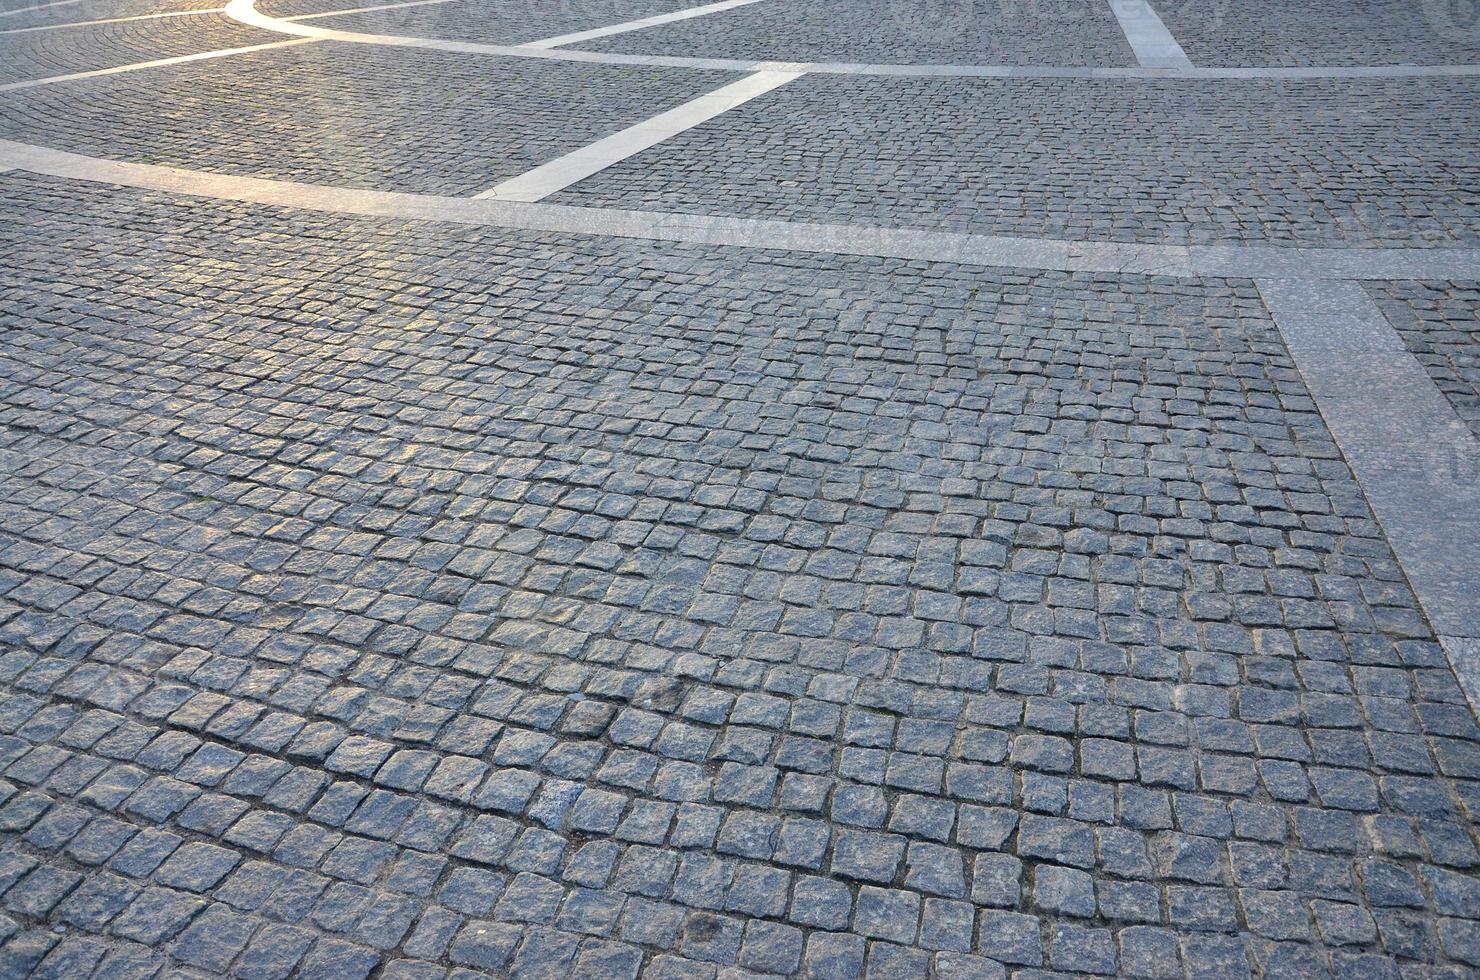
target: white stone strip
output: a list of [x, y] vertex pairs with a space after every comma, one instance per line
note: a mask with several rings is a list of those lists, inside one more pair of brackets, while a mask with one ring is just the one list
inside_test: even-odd
[[311, 43], [313, 39], [292, 39], [282, 41], [211, 51], [107, 68], [27, 80], [0, 85], [0, 92], [12, 91], [58, 83], [152, 68], [212, 59], [263, 50], [280, 48], [302, 44]]
[[802, 71], [764, 71], [757, 72], [548, 162], [475, 195], [475, 199], [528, 202], [538, 201], [587, 177], [792, 81], [803, 75]]
[[60, 6], [65, 6], [81, 2], [81, 0], [52, 0], [52, 2], [38, 4], [22, 8], [4, 11], [0, 11], [0, 17], [6, 17], [33, 12]]
[[[107, 25], [137, 21], [225, 13], [226, 7], [215, 7], [110, 18], [0, 30], [0, 35], [15, 34]], [[452, 2], [457, 0], [410, 0], [404, 2], [361, 7], [288, 17], [285, 21], [299, 21], [397, 8], [422, 6]]]
[[[407, 2], [399, 2], [343, 9], [288, 17], [283, 19], [290, 22], [294, 22], [394, 9], [405, 8], [456, 2], [456, 0], [407, 0]], [[223, 12], [227, 9], [221, 8]]]
[[168, 12], [55, 24], [0, 30], [0, 35], [14, 34], [56, 30], [104, 25], [136, 21], [220, 13], [224, 12], [224, 7]]
[[1009, 268], [1196, 277], [1270, 278], [1275, 277], [1396, 279], [1401, 278], [1480, 279], [1480, 248], [1381, 249], [1166, 246], [1105, 242], [1084, 242], [568, 206], [342, 188], [278, 180], [221, 175], [155, 165], [106, 160], [0, 138], [0, 168], [170, 193], [336, 214], [431, 221], [522, 230], [818, 253], [891, 257]]
[[722, 0], [716, 2], [668, 13], [524, 43], [521, 47], [540, 49], [548, 49], [648, 28], [712, 14], [755, 3], [761, 0]]
[[[1202, 68], [1189, 65], [1177, 68], [853, 63], [847, 62], [810, 62], [809, 73], [919, 77], [1120, 79], [1291, 79], [1443, 77], [1480, 75], [1480, 65], [1426, 65]], [[225, 15], [242, 23], [283, 34], [352, 43], [396, 46], [505, 57], [528, 57], [611, 65], [753, 72], [773, 67], [772, 63], [757, 60], [628, 54], [490, 43], [349, 31], [298, 23], [257, 12], [253, 0], [230, 0], [224, 10]]]
[[1354, 282], [1278, 279], [1256, 283], [1327, 426], [1358, 481], [1473, 708], [1480, 714], [1480, 444], [1362, 287]]
[[1155, 68], [1189, 68], [1193, 66], [1184, 51], [1158, 16], [1148, 0], [1109, 0], [1110, 5], [1128, 42], [1142, 67]]

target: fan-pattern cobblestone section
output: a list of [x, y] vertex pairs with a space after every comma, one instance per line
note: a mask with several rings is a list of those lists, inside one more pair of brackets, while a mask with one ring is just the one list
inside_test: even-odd
[[338, 217], [159, 196], [10, 174], [0, 180], [14, 248], [0, 280], [0, 686], [0, 974], [129, 977], [169, 970], [248, 977], [585, 977], [1211, 975], [1465, 976], [1480, 963], [1479, 728], [1251, 282], [1051, 273], [643, 243]]

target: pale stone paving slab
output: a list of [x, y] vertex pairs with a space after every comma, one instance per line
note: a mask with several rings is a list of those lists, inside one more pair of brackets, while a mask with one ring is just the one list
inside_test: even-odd
[[531, 202], [538, 201], [591, 175], [793, 81], [804, 72], [771, 70], [755, 73], [546, 163], [532, 170], [503, 181], [473, 198]]
[[1108, 0], [1113, 11], [1140, 65], [1155, 68], [1191, 68], [1192, 64], [1180, 46], [1147, 0]]
[[1259, 279], [1259, 288], [1320, 410], [1364, 490], [1435, 632], [1448, 640], [1456, 672], [1463, 682], [1472, 704], [1480, 714], [1480, 657], [1474, 656], [1474, 643], [1480, 639], [1480, 445], [1368, 295], [1357, 283]]

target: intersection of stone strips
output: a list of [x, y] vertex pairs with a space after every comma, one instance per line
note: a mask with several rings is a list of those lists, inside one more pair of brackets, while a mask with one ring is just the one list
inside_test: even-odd
[[1462, 5], [1420, 0], [1032, 0], [0, 0], [0, 977], [394, 980], [699, 978], [1464, 978], [1480, 973], [1480, 34]]

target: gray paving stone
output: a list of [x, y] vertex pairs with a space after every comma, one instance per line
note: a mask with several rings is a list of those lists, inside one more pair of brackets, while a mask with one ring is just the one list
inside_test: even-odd
[[[1281, 300], [1238, 278], [1136, 272], [1068, 273], [792, 248], [752, 249], [363, 216], [116, 187], [14, 171], [0, 176], [8, 250], [0, 287], [0, 965], [4, 975], [645, 976], [1462, 975], [1476, 964], [1480, 727], [1266, 305], [1342, 306], [1329, 282]], [[1359, 245], [1377, 263], [1427, 262], [1392, 250], [1468, 243], [1468, 79], [926, 79], [809, 78], [571, 188], [560, 199], [662, 212], [747, 213], [1145, 244]], [[325, 43], [31, 89], [0, 111], [6, 131], [109, 157], [363, 187], [468, 191], [717, 86], [727, 73], [544, 62]], [[1012, 58], [1128, 58], [1103, 9], [1049, 25], [993, 7], [965, 28], [925, 36], [929, 12], [774, 1], [594, 45], [722, 46], [940, 58], [1016, 45]], [[1473, 282], [1370, 282], [1368, 294], [1463, 419]], [[155, 24], [163, 53], [220, 35], [203, 14], [54, 37], [57, 70], [134, 50]], [[1384, 12], [1353, 12], [1327, 34], [1281, 48], [1280, 61], [1358, 57], [1382, 31], [1405, 61], [1423, 44]], [[510, 9], [451, 5], [349, 16], [513, 38]], [[1237, 61], [1306, 16], [1262, 6], [1271, 28], [1239, 40], [1205, 24], [1188, 43]], [[596, 15], [539, 4], [516, 26], [578, 30]], [[13, 72], [44, 58], [40, 35], [0, 35]], [[1270, 264], [1358, 262], [1270, 248]], [[1052, 247], [1028, 238], [1020, 263]]]

